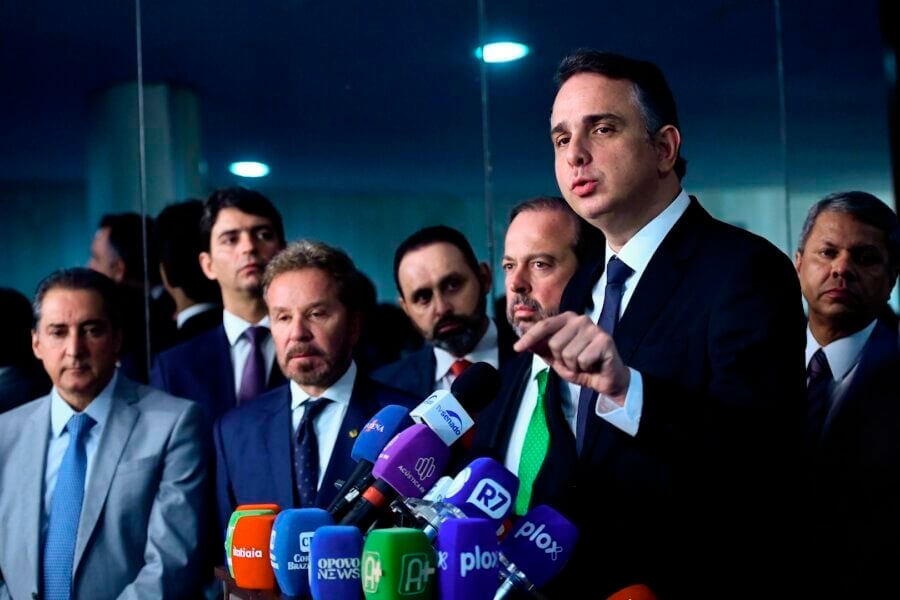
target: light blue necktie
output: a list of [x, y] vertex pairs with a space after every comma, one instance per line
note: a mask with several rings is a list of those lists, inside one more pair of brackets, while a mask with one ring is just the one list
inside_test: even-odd
[[82, 413], [72, 416], [66, 426], [69, 436], [69, 443], [62, 461], [52, 499], [47, 532], [44, 543], [42, 568], [43, 576], [43, 600], [71, 599], [72, 595], [73, 562], [79, 521], [83, 502], [87, 462], [85, 443], [86, 435], [95, 422], [90, 416]]

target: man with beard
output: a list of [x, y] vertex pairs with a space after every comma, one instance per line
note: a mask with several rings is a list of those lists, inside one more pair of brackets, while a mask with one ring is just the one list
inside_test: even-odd
[[[596, 229], [589, 227], [561, 197], [539, 197], [521, 203], [512, 209], [505, 241], [502, 266], [505, 276], [507, 320], [519, 337], [539, 321], [557, 314], [563, 290], [580, 263], [584, 262], [591, 251], [602, 248], [602, 241]], [[547, 426], [547, 410], [560, 410], [574, 413], [575, 407], [569, 405], [549, 407], [543, 400], [549, 367], [539, 355], [523, 351], [509, 361], [501, 371], [502, 387], [499, 396], [481, 414], [470, 456], [493, 456], [519, 477], [520, 485], [515, 507], [516, 514], [523, 515], [529, 508], [533, 482], [543, 465], [553, 466], [554, 456], [547, 451], [553, 448]]]
[[188, 398], [200, 403], [209, 424], [230, 408], [250, 401], [265, 391], [284, 383], [284, 378], [275, 364], [275, 347], [269, 332], [269, 322], [261, 289], [264, 269], [273, 256], [284, 247], [285, 241], [281, 216], [269, 200], [259, 192], [238, 187], [213, 191], [205, 205], [200, 227], [207, 248], [197, 258], [206, 277], [217, 282], [221, 290], [224, 310], [221, 324], [158, 355], [151, 373], [151, 385], [177, 396]]
[[486, 263], [479, 264], [469, 243], [461, 232], [443, 225], [420, 229], [400, 244], [394, 256], [394, 275], [401, 307], [428, 343], [420, 350], [375, 371], [372, 378], [419, 398], [424, 398], [437, 389], [449, 389], [454, 380], [466, 367], [475, 362], [486, 362], [498, 369], [510, 353], [510, 340], [498, 340], [498, 327], [486, 315], [486, 297], [491, 288], [491, 271]]
[[262, 280], [279, 366], [290, 382], [225, 414], [213, 427], [216, 456], [216, 495], [222, 532], [233, 510], [239, 504], [275, 502], [282, 507], [326, 507], [356, 466], [350, 454], [359, 431], [376, 412], [392, 403], [412, 408], [417, 401], [359, 375], [351, 354], [359, 338], [363, 315], [363, 279], [346, 253], [318, 242], [298, 241], [289, 246], [269, 263]]

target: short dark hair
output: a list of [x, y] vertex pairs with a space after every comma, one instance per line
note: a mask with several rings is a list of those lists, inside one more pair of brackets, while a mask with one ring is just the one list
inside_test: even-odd
[[338, 297], [349, 313], [364, 313], [369, 307], [370, 300], [367, 294], [367, 283], [350, 258], [345, 252], [322, 242], [309, 240], [300, 240], [292, 243], [273, 257], [266, 267], [262, 282], [264, 296], [274, 278], [281, 274], [311, 268], [319, 269], [331, 277], [338, 287]]
[[596, 255], [599, 250], [603, 248], [603, 237], [599, 230], [593, 227], [577, 214], [562, 197], [552, 196], [538, 196], [524, 201], [514, 206], [510, 212], [508, 224], [511, 224], [516, 217], [523, 212], [530, 211], [558, 211], [568, 216], [572, 221], [575, 227], [575, 237], [572, 248], [579, 264], [584, 264], [587, 259]]
[[38, 284], [32, 304], [34, 327], [36, 329], [41, 317], [42, 306], [44, 299], [48, 292], [55, 289], [84, 290], [96, 292], [102, 299], [104, 312], [115, 329], [120, 329], [122, 321], [118, 288], [113, 280], [101, 273], [83, 267], [77, 267], [54, 271], [46, 277]]
[[159, 275], [154, 269], [158, 262], [156, 252], [154, 233], [154, 220], [149, 217], [144, 217], [134, 212], [107, 214], [102, 217], [98, 225], [98, 229], [109, 228], [108, 240], [112, 249], [123, 262], [125, 266], [124, 281], [142, 282], [144, 270], [144, 246], [143, 242], [146, 223], [148, 278], [151, 283], [156, 283], [159, 279]]
[[[555, 79], [558, 89], [572, 76], [582, 73], [594, 73], [616, 80], [627, 80], [632, 83], [635, 103], [643, 117], [646, 130], [651, 139], [664, 125], [679, 126], [675, 100], [667, 81], [658, 66], [648, 61], [637, 60], [614, 53], [585, 49], [579, 49], [564, 58], [558, 68]], [[686, 174], [686, 161], [680, 154], [680, 150], [674, 166], [674, 170], [680, 181]]]
[[876, 228], [884, 234], [891, 268], [896, 269], [900, 268], [900, 225], [896, 214], [883, 202], [874, 195], [860, 191], [846, 191], [829, 194], [810, 208], [802, 228], [798, 247], [798, 251], [802, 253], [817, 219], [822, 212], [836, 212], [850, 215], [858, 221]]
[[235, 208], [245, 213], [262, 217], [270, 220], [280, 245], [284, 246], [285, 242], [284, 228], [281, 215], [269, 199], [259, 192], [237, 186], [235, 187], [218, 189], [212, 192], [206, 201], [200, 225], [205, 250], [209, 251], [211, 232], [219, 214], [224, 208]]
[[438, 243], [448, 243], [459, 249], [468, 265], [477, 277], [479, 270], [479, 263], [469, 242], [461, 232], [453, 228], [443, 225], [425, 227], [417, 231], [404, 240], [398, 247], [394, 256], [393, 270], [395, 283], [398, 291], [402, 298], [403, 292], [399, 280], [399, 266], [405, 255], [415, 250]]
[[158, 215], [156, 221], [156, 234], [160, 264], [164, 267], [167, 279], [171, 286], [181, 288], [188, 297], [197, 302], [220, 302], [220, 289], [216, 282], [207, 278], [200, 267], [198, 255], [206, 249], [200, 229], [200, 222], [204, 213], [204, 202], [196, 198], [168, 205]]
[[3, 342], [0, 346], [0, 366], [28, 364], [32, 356], [31, 347], [31, 331], [33, 327], [33, 318], [31, 304], [26, 296], [17, 290], [5, 287], [0, 289], [0, 314], [4, 315], [0, 323], [0, 338]]

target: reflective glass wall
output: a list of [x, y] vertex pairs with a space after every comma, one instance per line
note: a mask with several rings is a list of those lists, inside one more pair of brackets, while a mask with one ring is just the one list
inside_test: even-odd
[[[38, 280], [54, 268], [86, 263], [91, 238], [102, 213], [145, 209], [152, 216], [172, 201], [204, 196], [217, 187], [239, 184], [261, 190], [283, 211], [288, 238], [314, 237], [344, 248], [373, 280], [382, 301], [395, 299], [390, 260], [399, 241], [420, 226], [442, 222], [464, 230], [481, 258], [498, 264], [508, 208], [531, 195], [557, 194], [548, 133], [554, 70], [562, 56], [579, 46], [607, 49], [656, 61], [667, 75], [679, 106], [688, 174], [683, 183], [714, 215], [760, 234], [791, 254], [807, 206], [830, 190], [855, 188], [871, 191], [892, 205], [886, 106], [877, 0], [864, 0], [851, 6], [831, 0], [811, 7], [775, 1], [704, 0], [688, 3], [515, 2], [496, 0], [466, 3], [289, 1], [252, 3], [218, 2], [97, 3], [0, 4], [0, 177], [0, 236], [13, 251], [0, 267], [0, 283], [31, 295]], [[482, 65], [473, 52], [482, 42], [512, 39], [528, 44], [531, 53], [514, 63]], [[228, 165], [237, 160], [263, 160], [272, 169], [267, 177], [247, 180], [229, 173]], [[489, 230], [498, 243], [491, 256]], [[495, 294], [502, 295], [502, 282], [495, 278]]]

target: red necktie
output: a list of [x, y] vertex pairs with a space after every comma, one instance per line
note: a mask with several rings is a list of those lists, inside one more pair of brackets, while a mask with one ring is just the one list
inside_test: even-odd
[[473, 363], [465, 359], [458, 359], [450, 366], [450, 371], [454, 378], [458, 377], [462, 373]]

